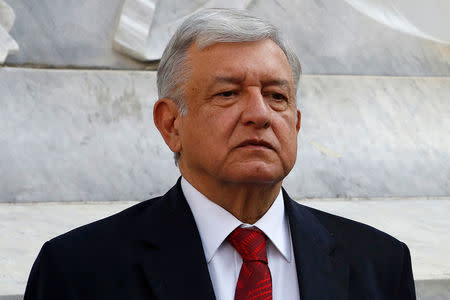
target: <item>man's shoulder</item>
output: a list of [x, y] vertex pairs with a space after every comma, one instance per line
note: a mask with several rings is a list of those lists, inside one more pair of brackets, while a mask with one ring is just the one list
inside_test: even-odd
[[133, 233], [142, 225], [143, 221], [151, 221], [152, 215], [160, 213], [163, 208], [162, 201], [162, 196], [140, 202], [119, 212], [112, 215], [82, 226], [76, 228], [58, 236], [50, 240], [49, 243], [60, 247], [68, 247], [72, 249], [87, 244], [95, 243], [97, 241], [101, 240], [103, 244], [119, 239], [125, 241], [133, 237]]
[[[349, 272], [348, 283], [349, 291], [357, 300], [364, 295], [370, 295], [375, 299], [414, 299], [414, 286], [412, 274], [410, 253], [406, 245], [392, 236], [369, 225], [302, 205], [290, 199], [288, 206], [288, 211], [293, 241], [297, 241], [296, 262], [303, 264], [303, 268], [307, 267], [309, 272], [314, 273], [316, 265], [331, 259], [332, 265], [339, 265], [342, 273]], [[306, 247], [310, 247], [315, 251], [306, 250], [307, 254], [303, 254]], [[310, 263], [311, 259], [315, 263]]]
[[350, 219], [296, 203], [295, 205], [301, 206], [304, 210], [308, 211], [333, 238], [336, 244], [336, 254], [344, 256], [348, 256], [352, 259], [369, 259], [379, 257], [380, 259], [383, 255], [390, 256], [397, 256], [404, 252], [405, 244], [389, 234], [372, 226]]
[[119, 269], [135, 256], [140, 246], [140, 241], [145, 238], [151, 239], [159, 234], [159, 231], [163, 230], [164, 226], [161, 222], [170, 218], [164, 218], [169, 212], [166, 195], [157, 197], [138, 203], [115, 214], [79, 227], [62, 234], [51, 239], [43, 245], [39, 255], [41, 261], [49, 260], [58, 262], [60, 268], [65, 268], [69, 270], [84, 270], [100, 268], [107, 269], [107, 265], [113, 265]]
[[357, 237], [367, 237], [373, 240], [390, 240], [395, 243], [399, 241], [387, 233], [386, 233], [370, 225], [357, 221], [344, 217], [336, 215], [320, 210], [314, 208], [308, 207], [307, 209], [325, 226], [332, 232], [333, 232], [335, 236], [340, 234], [341, 236], [346, 235]]
[[119, 286], [111, 288], [111, 283], [118, 282], [125, 278], [133, 282], [132, 285], [137, 285], [140, 281], [135, 278], [138, 274], [133, 270], [147, 249], [139, 241], [139, 237], [147, 233], [152, 234], [151, 221], [155, 215], [161, 214], [164, 209], [164, 197], [157, 197], [137, 204], [111, 216], [77, 228], [47, 241], [43, 246], [31, 270], [24, 299], [64, 299], [72, 292], [74, 299], [90, 299], [99, 298], [94, 295], [109, 295], [105, 298], [123, 298], [128, 296], [121, 294], [128, 292]]
[[48, 253], [70, 262], [72, 257], [79, 257], [84, 255], [89, 258], [102, 258], [106, 259], [110, 256], [119, 255], [128, 255], [135, 251], [138, 246], [140, 241], [144, 240], [149, 241], [153, 240], [158, 241], [164, 233], [164, 229], [172, 222], [176, 221], [171, 218], [173, 211], [177, 205], [181, 207], [180, 190], [178, 183], [164, 195], [140, 202], [115, 214], [85, 225], [79, 227], [58, 236], [50, 240], [45, 243], [41, 252]]

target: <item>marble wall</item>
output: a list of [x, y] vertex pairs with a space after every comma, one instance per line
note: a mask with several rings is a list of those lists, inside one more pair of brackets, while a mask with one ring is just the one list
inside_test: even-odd
[[0, 155], [0, 201], [20, 202], [25, 201], [61, 201], [134, 200], [148, 198], [152, 195], [163, 193], [177, 177], [178, 171], [175, 167], [171, 153], [154, 127], [152, 117], [152, 106], [156, 98], [155, 77], [154, 72], [37, 70], [0, 68], [0, 89], [2, 93], [0, 100]]
[[450, 194], [450, 96], [450, 78], [429, 78], [354, 76], [303, 76], [301, 90], [301, 107], [303, 114], [298, 161], [292, 172], [285, 183], [296, 197], [347, 197], [444, 196]]
[[379, 0], [375, 1], [371, 0], [344, 0], [356, 9], [377, 21], [390, 27], [405, 33], [431, 40], [450, 44], [450, 19], [447, 17], [450, 10], [450, 2], [446, 0], [431, 0], [427, 1], [417, 0], [402, 1], [396, 0]]
[[[155, 86], [155, 73], [150, 71], [48, 70], [5, 68], [0, 70], [1, 107], [0, 114], [0, 202], [60, 201], [142, 200], [162, 193], [174, 183], [179, 173], [173, 162], [172, 156], [153, 124], [152, 106], [157, 97]], [[300, 106], [303, 113], [298, 162], [286, 181], [286, 186], [293, 197], [379, 197], [410, 196], [445, 196], [450, 194], [450, 139], [450, 78], [430, 78], [339, 76], [320, 76], [304, 75], [300, 89]]]

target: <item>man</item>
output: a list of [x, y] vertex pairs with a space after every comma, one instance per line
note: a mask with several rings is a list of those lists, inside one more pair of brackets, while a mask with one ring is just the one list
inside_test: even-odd
[[169, 148], [174, 152], [182, 176], [175, 186], [163, 196], [139, 204], [113, 216], [79, 228], [45, 243], [32, 269], [24, 299], [303, 299], [416, 299], [408, 247], [394, 238], [371, 227], [296, 204], [281, 188], [282, 182], [295, 164], [301, 116], [296, 104], [296, 90], [300, 72], [300, 65], [294, 53], [286, 47], [275, 27], [242, 11], [226, 10], [206, 10], [193, 15], [183, 23], [167, 46], [160, 63], [157, 82], [160, 99], [154, 105], [154, 121]]

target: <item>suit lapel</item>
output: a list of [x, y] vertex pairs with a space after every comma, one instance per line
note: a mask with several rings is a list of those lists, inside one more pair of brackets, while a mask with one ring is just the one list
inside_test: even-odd
[[297, 203], [290, 198], [283, 189], [286, 209], [288, 216], [290, 225], [298, 277], [301, 300], [330, 299], [348, 299], [348, 265], [334, 258], [333, 252], [335, 248], [335, 242], [333, 237], [312, 213], [308, 208]]
[[166, 195], [156, 200], [148, 214], [140, 227], [142, 231], [136, 249], [137, 264], [151, 288], [154, 298], [159, 299], [215, 299], [214, 293], [199, 233], [192, 214], [181, 189], [180, 180]]

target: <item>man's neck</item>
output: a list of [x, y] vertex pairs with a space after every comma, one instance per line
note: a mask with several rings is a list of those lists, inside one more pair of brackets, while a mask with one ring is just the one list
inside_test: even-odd
[[225, 209], [242, 222], [249, 224], [253, 224], [259, 220], [269, 209], [280, 192], [281, 182], [267, 184], [245, 183], [238, 183], [240, 184], [221, 182], [222, 183], [212, 182], [207, 182], [183, 175], [183, 177], [194, 187], [201, 193], [209, 199]]

